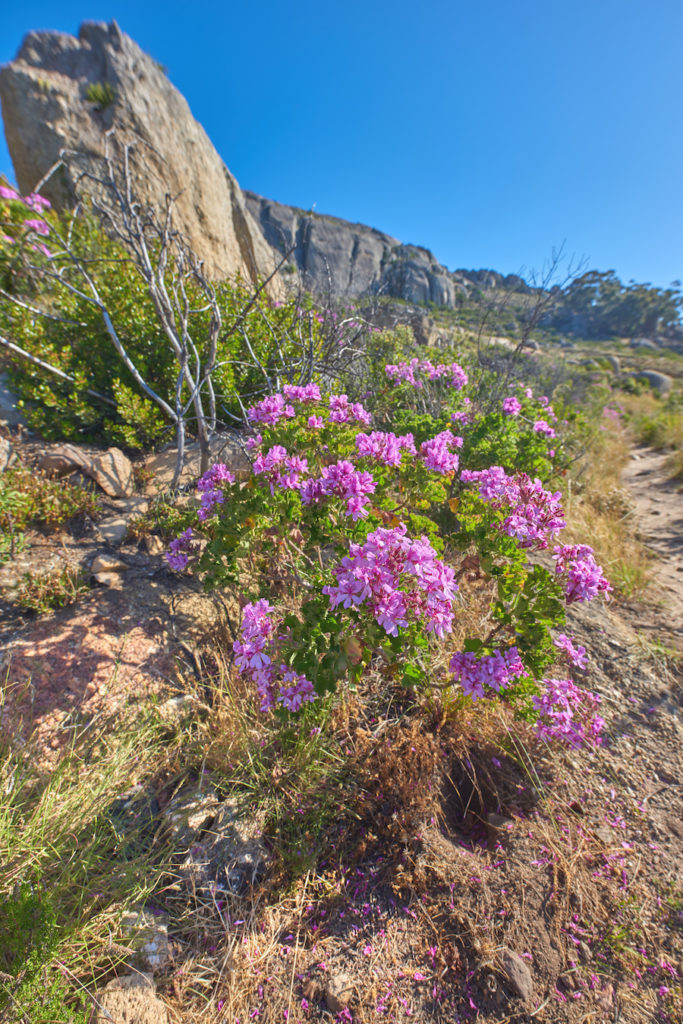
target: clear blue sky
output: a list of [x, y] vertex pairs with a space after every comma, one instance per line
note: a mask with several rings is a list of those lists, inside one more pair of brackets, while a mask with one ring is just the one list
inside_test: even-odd
[[[566, 241], [567, 251], [588, 257], [591, 267], [616, 270], [621, 277], [664, 286], [683, 275], [683, 0], [422, 0], [385, 0], [220, 2], [160, 0], [92, 0], [90, 4], [53, 0], [6, 5], [0, 23], [0, 63], [12, 58], [28, 29], [49, 28], [76, 33], [81, 20], [115, 20], [166, 68], [241, 185], [280, 201], [370, 224], [406, 241], [427, 246], [451, 269], [487, 267], [506, 272], [541, 266], [553, 247]], [[0, 172], [13, 173], [3, 138], [0, 148]]]

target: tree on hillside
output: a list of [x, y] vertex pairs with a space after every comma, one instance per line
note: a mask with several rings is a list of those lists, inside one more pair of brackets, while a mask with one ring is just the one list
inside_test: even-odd
[[589, 338], [677, 332], [681, 330], [681, 312], [683, 304], [680, 282], [673, 282], [668, 290], [632, 281], [625, 287], [612, 269], [604, 272], [591, 270], [575, 280], [566, 288], [555, 312], [549, 322], [555, 328]]

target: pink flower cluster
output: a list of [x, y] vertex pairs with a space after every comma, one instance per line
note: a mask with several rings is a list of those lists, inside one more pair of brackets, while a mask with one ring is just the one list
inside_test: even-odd
[[478, 658], [473, 652], [458, 652], [451, 658], [450, 669], [453, 673], [455, 682], [459, 683], [465, 694], [476, 700], [484, 697], [486, 685], [499, 693], [517, 679], [528, 675], [522, 663], [516, 646], [503, 651], [497, 650], [490, 654]]
[[23, 198], [14, 188], [6, 186], [0, 186], [0, 198], [19, 201], [35, 212], [42, 214], [43, 210], [52, 208], [49, 200], [37, 193], [32, 193]]
[[502, 405], [502, 411], [507, 415], [517, 415], [520, 411], [522, 407], [518, 399], [514, 396], [509, 396], [504, 399]]
[[197, 489], [201, 495], [201, 503], [197, 513], [198, 519], [202, 522], [206, 521], [210, 516], [214, 514], [218, 505], [223, 503], [225, 486], [234, 484], [235, 477], [225, 464], [216, 463], [197, 481]]
[[392, 431], [387, 433], [376, 431], [369, 434], [360, 433], [356, 435], [355, 442], [359, 455], [373, 458], [388, 466], [400, 466], [403, 451], [415, 455], [416, 450], [412, 433], [400, 436], [395, 435]]
[[274, 494], [275, 488], [299, 490], [302, 482], [302, 478], [308, 471], [308, 463], [306, 459], [295, 456], [289, 456], [285, 448], [280, 445], [274, 445], [267, 453], [258, 455], [253, 464], [253, 471], [256, 476], [264, 474], [269, 481], [271, 494]]
[[170, 568], [176, 571], [181, 571], [185, 569], [189, 561], [193, 536], [192, 528], [188, 527], [185, 531], [171, 541], [165, 556]]
[[294, 408], [290, 405], [286, 404], [284, 396], [279, 393], [268, 396], [247, 409], [247, 419], [251, 424], [261, 422], [273, 427], [283, 418], [292, 418], [296, 415]]
[[544, 489], [538, 477], [533, 480], [525, 473], [508, 476], [500, 466], [478, 471], [463, 470], [461, 477], [464, 482], [478, 482], [480, 498], [495, 508], [510, 511], [499, 527], [501, 531], [518, 540], [520, 547], [542, 549], [547, 548], [549, 539], [555, 537], [566, 524], [563, 510], [560, 504], [561, 492], [552, 493]]
[[452, 448], [461, 448], [463, 444], [463, 439], [453, 434], [450, 430], [446, 429], [431, 439], [422, 443], [420, 447], [420, 454], [426, 467], [439, 473], [446, 474], [457, 471], [459, 463], [459, 458], [456, 452], [452, 452]]
[[538, 400], [539, 404], [544, 408], [546, 416], [554, 421], [557, 421], [557, 417], [551, 405], [550, 404], [549, 399], [545, 396], [541, 396]]
[[542, 434], [551, 438], [556, 438], [556, 431], [543, 419], [535, 420], [533, 427], [534, 432]]
[[573, 748], [579, 748], [585, 743], [597, 745], [601, 742], [600, 734], [604, 726], [604, 720], [597, 714], [601, 701], [599, 696], [591, 692], [580, 688], [571, 680], [544, 679], [545, 692], [540, 696], [533, 697], [533, 703], [540, 716], [535, 727], [538, 736], [547, 740], [557, 740]]
[[329, 405], [330, 411], [329, 418], [330, 422], [341, 423], [347, 423], [354, 420], [364, 425], [369, 426], [371, 422], [371, 414], [359, 403], [350, 403], [347, 394], [330, 394], [329, 399]]
[[425, 376], [431, 381], [447, 378], [446, 385], [460, 391], [468, 382], [467, 374], [460, 365], [456, 363], [435, 365], [428, 360], [421, 360], [414, 358], [407, 362], [403, 361], [397, 364], [387, 364], [384, 369], [388, 377], [395, 383], [403, 381], [417, 388], [424, 388], [424, 382], [416, 377], [416, 372]]
[[357, 470], [349, 460], [341, 460], [336, 463], [322, 468], [321, 477], [316, 479], [310, 478], [304, 481], [299, 487], [302, 503], [308, 505], [321, 501], [324, 497], [337, 496], [346, 501], [346, 514], [356, 521], [367, 516], [368, 495], [375, 491], [376, 484], [370, 473]]
[[593, 600], [601, 591], [607, 596], [612, 588], [602, 572], [602, 568], [596, 563], [592, 547], [586, 545], [566, 545], [555, 547], [553, 557], [556, 563], [556, 574], [563, 577], [567, 604]]
[[565, 654], [570, 663], [579, 668], [583, 669], [587, 669], [587, 657], [586, 648], [582, 646], [575, 646], [571, 638], [564, 634], [559, 634], [554, 641], [554, 646]]
[[29, 219], [24, 220], [23, 224], [27, 229], [32, 230], [38, 234], [45, 236], [49, 235], [50, 228], [46, 221], [39, 219], [33, 219], [29, 218]]
[[404, 523], [392, 529], [379, 528], [368, 536], [363, 544], [350, 544], [350, 554], [344, 557], [335, 572], [337, 584], [325, 586], [322, 591], [329, 597], [331, 606], [359, 609], [366, 602], [375, 619], [389, 635], [397, 636], [399, 627], [408, 627], [410, 617], [424, 620], [426, 630], [441, 638], [452, 629], [454, 598], [458, 588], [451, 568], [441, 561], [426, 537], [416, 540], [409, 538]]
[[270, 616], [274, 610], [267, 600], [262, 599], [244, 606], [241, 634], [241, 639], [234, 642], [235, 663], [240, 673], [248, 677], [255, 683], [261, 702], [261, 711], [268, 711], [278, 703], [291, 711], [298, 711], [304, 702], [312, 702], [315, 698], [313, 684], [303, 675], [299, 675], [281, 663], [279, 670], [283, 680], [277, 681], [278, 672], [273, 664], [274, 628]]
[[455, 412], [451, 414], [451, 421], [454, 423], [459, 422], [467, 425], [471, 423], [473, 417], [471, 412], [461, 410]]
[[310, 383], [304, 386], [290, 385], [284, 385], [283, 392], [286, 399], [300, 403], [317, 402], [321, 401], [321, 395], [319, 386], [314, 383]]

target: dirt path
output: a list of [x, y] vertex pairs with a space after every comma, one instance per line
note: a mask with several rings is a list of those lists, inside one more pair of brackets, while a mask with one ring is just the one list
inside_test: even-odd
[[667, 454], [644, 447], [634, 451], [622, 475], [622, 481], [633, 501], [638, 533], [657, 560], [652, 569], [657, 587], [652, 588], [652, 599], [657, 604], [658, 615], [677, 647], [683, 647], [683, 491], [680, 485], [667, 479], [665, 468]]

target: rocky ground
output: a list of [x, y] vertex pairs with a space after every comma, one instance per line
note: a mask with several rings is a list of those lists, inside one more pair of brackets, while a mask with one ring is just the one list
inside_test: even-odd
[[[683, 856], [683, 746], [680, 663], [683, 587], [680, 493], [662, 478], [660, 454], [639, 449], [623, 474], [640, 533], [656, 554], [654, 583], [643, 601], [573, 608], [571, 630], [591, 655], [586, 684], [601, 694], [607, 726], [604, 746], [593, 752], [538, 751], [531, 736], [494, 716], [456, 737], [446, 721], [435, 721], [432, 732], [390, 718], [381, 735], [353, 701], [338, 724], [348, 758], [357, 768], [359, 798], [355, 820], [330, 823], [328, 856], [315, 868], [283, 876], [267, 821], [254, 820], [207, 776], [185, 781], [182, 790], [160, 783], [153, 792], [121, 794], [122, 822], [161, 815], [175, 845], [176, 879], [158, 905], [127, 924], [131, 955], [126, 970], [93, 992], [95, 1020], [150, 1024], [261, 1020], [556, 1022], [674, 1022], [683, 1020], [683, 906], [679, 871]], [[231, 611], [167, 569], [158, 542], [102, 533], [101, 521], [30, 534], [23, 553], [0, 569], [5, 730], [37, 737], [47, 767], [67, 744], [75, 726], [148, 699], [164, 706], [168, 715], [188, 713], [181, 681], [206, 639], [230, 622]], [[78, 602], [43, 619], [20, 613], [10, 603], [17, 572], [33, 572], [65, 557], [86, 571], [92, 588]], [[103, 520], [129, 519], [147, 495], [103, 495]], [[27, 461], [40, 457], [36, 447], [13, 443]], [[387, 813], [387, 802], [403, 808], [405, 816]]]

